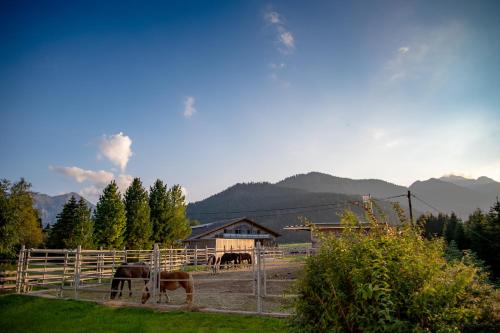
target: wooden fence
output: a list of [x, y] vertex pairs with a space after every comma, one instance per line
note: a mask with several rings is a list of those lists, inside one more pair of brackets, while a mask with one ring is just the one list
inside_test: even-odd
[[[284, 293], [271, 286], [292, 282], [294, 280], [272, 271], [274, 267], [278, 270], [290, 264], [284, 258], [290, 255], [290, 251], [276, 248], [264, 248], [217, 250], [213, 248], [170, 248], [160, 249], [156, 244], [153, 250], [87, 250], [80, 247], [73, 249], [21, 249], [18, 261], [15, 286], [18, 293], [49, 293], [57, 297], [86, 298], [91, 294], [95, 294], [94, 300], [108, 301], [110, 296], [111, 280], [117, 268], [124, 263], [131, 265], [138, 262], [144, 262], [149, 266], [153, 287], [150, 289], [154, 300], [159, 294], [159, 284], [153, 280], [156, 272], [184, 270], [193, 272], [195, 279], [196, 298], [202, 302], [206, 298], [211, 305], [217, 297], [221, 299], [239, 297], [238, 303], [248, 309], [247, 302], [255, 302], [254, 307], [246, 312], [259, 314], [266, 313], [265, 308], [272, 298], [282, 298]], [[246, 253], [251, 254], [251, 262], [232, 269], [224, 268], [222, 274], [214, 275], [207, 263], [207, 259], [211, 254], [220, 257], [227, 252]], [[215, 306], [214, 311], [232, 312], [226, 309]], [[133, 302], [138, 302], [140, 297], [132, 296]], [[137, 288], [133, 293], [143, 293]], [[226, 290], [232, 286], [234, 290]]]

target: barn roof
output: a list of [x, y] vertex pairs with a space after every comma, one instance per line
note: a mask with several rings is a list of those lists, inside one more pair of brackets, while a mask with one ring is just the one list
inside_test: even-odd
[[198, 239], [209, 233], [226, 228], [227, 227], [242, 221], [252, 224], [257, 227], [276, 237], [282, 236], [274, 231], [257, 223], [254, 221], [245, 217], [241, 217], [237, 218], [216, 221], [209, 223], [203, 224], [196, 226], [192, 226], [192, 232], [190, 236], [187, 240], [191, 240]]

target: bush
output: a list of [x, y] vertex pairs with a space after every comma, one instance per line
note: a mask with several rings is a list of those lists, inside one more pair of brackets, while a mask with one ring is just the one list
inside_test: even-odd
[[347, 227], [340, 237], [322, 236], [322, 245], [318, 253], [307, 260], [304, 275], [296, 286], [299, 296], [293, 303], [294, 314], [289, 321], [291, 331], [299, 332], [435, 332], [486, 331], [498, 329], [498, 314], [494, 313], [495, 301], [498, 305], [498, 292], [490, 285], [486, 283], [487, 275], [465, 259], [447, 262], [444, 256], [445, 243], [441, 240], [425, 240], [420, 235], [420, 231], [408, 226], [397, 229], [386, 225], [382, 226], [374, 223], [368, 233], [357, 227], [358, 221], [353, 212], [346, 211], [341, 220]]

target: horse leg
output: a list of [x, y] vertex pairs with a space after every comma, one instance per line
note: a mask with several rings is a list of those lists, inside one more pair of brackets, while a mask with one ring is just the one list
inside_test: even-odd
[[131, 287], [131, 280], [130, 279], [126, 281], [128, 281], [129, 295], [130, 298], [132, 296]]
[[123, 297], [122, 296], [122, 292], [124, 287], [124, 280], [120, 280], [120, 289], [119, 298]]
[[165, 290], [166, 302], [166, 303], [170, 303], [170, 299], [167, 292]]

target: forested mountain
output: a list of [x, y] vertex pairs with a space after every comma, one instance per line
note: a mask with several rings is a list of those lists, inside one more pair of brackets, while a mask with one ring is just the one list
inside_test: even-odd
[[452, 183], [459, 186], [465, 187], [470, 189], [487, 195], [493, 197], [500, 196], [500, 183], [490, 178], [486, 177], [480, 177], [476, 179], [469, 179], [464, 177], [451, 175], [441, 177], [440, 180]]
[[278, 186], [305, 190], [311, 192], [320, 192], [337, 193], [353, 195], [371, 194], [373, 197], [382, 198], [400, 194], [406, 192], [407, 188], [381, 180], [375, 179], [362, 179], [358, 180], [338, 177], [318, 172], [311, 172], [307, 174], [301, 174], [289, 177], [277, 183]]
[[[225, 190], [202, 201], [189, 204], [187, 212], [190, 219], [196, 219], [204, 223], [235, 217], [246, 216], [259, 223], [274, 230], [283, 236], [279, 238], [279, 242], [303, 242], [311, 240], [309, 233], [283, 230], [284, 226], [303, 223], [299, 217], [306, 217], [309, 221], [317, 223], [338, 222], [340, 213], [346, 208], [350, 208], [359, 214], [363, 215], [363, 210], [359, 207], [350, 203], [356, 201], [362, 201], [360, 196], [335, 193], [317, 193], [279, 186], [275, 184], [265, 183], [251, 183], [249, 184], [237, 184]], [[389, 203], [381, 203], [383, 210], [390, 212], [391, 222], [397, 222]], [[294, 209], [285, 209], [285, 208], [301, 207]]]
[[[204, 200], [189, 204], [187, 211], [189, 218], [205, 223], [232, 217], [247, 216], [283, 234], [281, 241], [307, 241], [308, 234], [282, 231], [283, 226], [298, 223], [299, 217], [303, 216], [316, 223], [338, 221], [338, 215], [345, 207], [353, 207], [347, 202], [360, 200], [360, 195], [369, 194], [377, 200], [398, 195], [402, 196], [390, 200], [399, 202], [404, 209], [409, 209], [406, 195], [408, 188], [381, 180], [373, 179], [354, 180], [316, 172], [289, 177], [275, 184], [265, 183], [237, 184]], [[412, 197], [413, 214], [416, 219], [423, 212], [437, 213], [430, 205], [444, 213], [454, 212], [464, 220], [477, 208], [487, 211], [500, 193], [500, 184], [486, 177], [480, 177], [476, 181], [454, 176], [415, 182], [408, 189], [427, 204]], [[396, 221], [391, 205], [388, 201], [375, 200], [390, 216], [392, 223]], [[288, 208], [290, 207], [306, 207], [300, 209], [275, 211], [276, 208]], [[333, 202], [335, 206], [323, 206]], [[235, 212], [224, 214], [220, 212]], [[354, 208], [361, 214], [361, 210]]]
[[[280, 241], [292, 242], [308, 240], [308, 233], [288, 232], [281, 229], [285, 226], [300, 223], [299, 217], [307, 217], [310, 221], [318, 223], [339, 221], [338, 214], [349, 206], [361, 214], [362, 210], [348, 203], [361, 200], [360, 195], [369, 194], [377, 200], [397, 195], [402, 195], [390, 201], [398, 201], [405, 210], [409, 207], [406, 195], [408, 188], [377, 179], [364, 179], [358, 180], [338, 177], [316, 172], [311, 173], [292, 176], [274, 184], [268, 183], [237, 184], [204, 200], [189, 204], [187, 210], [188, 217], [205, 223], [228, 218], [246, 216], [283, 234]], [[448, 176], [440, 178], [414, 182], [409, 188], [416, 196], [440, 211], [446, 213], [454, 212], [464, 220], [478, 207], [486, 212], [500, 194], [500, 183], [486, 177], [471, 179], [458, 176]], [[76, 193], [70, 193], [52, 197], [44, 194], [36, 193], [34, 197], [35, 206], [40, 212], [44, 226], [54, 223], [64, 204], [73, 194], [78, 200], [81, 196]], [[415, 219], [420, 213], [427, 212], [437, 213], [434, 209], [413, 197], [412, 202]], [[388, 201], [378, 200], [377, 202], [391, 217], [391, 223], [396, 221], [391, 205]], [[91, 203], [87, 201], [88, 207], [95, 208]], [[281, 209], [282, 208], [302, 207], [295, 209]]]
[[[45, 227], [48, 224], [53, 225], [56, 221], [57, 215], [61, 212], [64, 205], [73, 195], [78, 201], [81, 197], [79, 194], [72, 192], [64, 194], [55, 196], [50, 196], [45, 194], [39, 193], [33, 193], [34, 206], [39, 212], [41, 216], [43, 226]], [[88, 207], [93, 210], [95, 207], [93, 204], [86, 200]]]
[[[410, 189], [414, 194], [440, 211], [446, 213], [454, 212], [463, 219], [466, 219], [472, 212], [478, 208], [487, 211], [493, 204], [496, 196], [493, 191], [491, 194], [478, 191], [478, 190], [433, 178], [425, 181], [417, 181], [410, 186]], [[431, 208], [427, 207], [420, 202], [416, 201], [416, 207], [421, 210], [434, 212]]]

